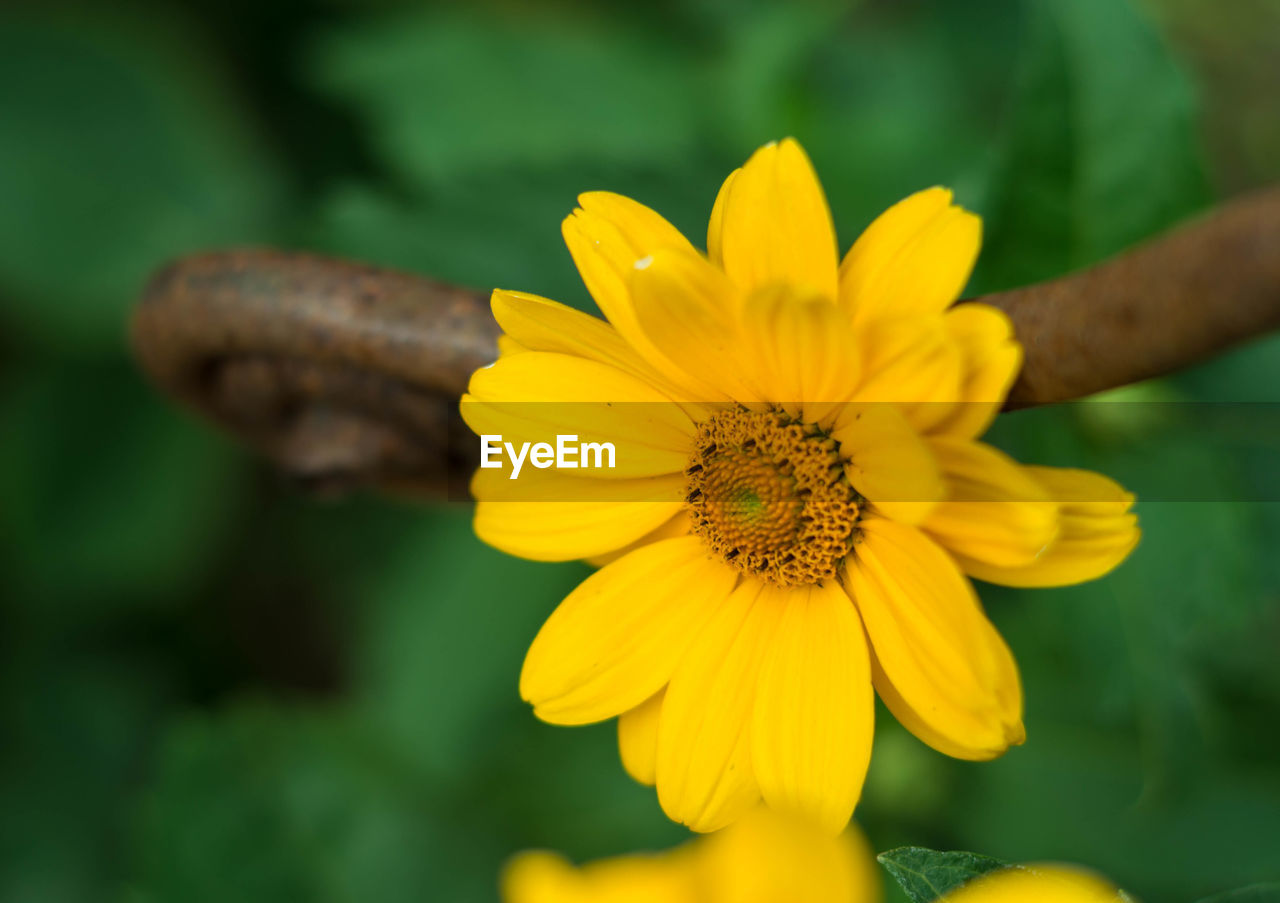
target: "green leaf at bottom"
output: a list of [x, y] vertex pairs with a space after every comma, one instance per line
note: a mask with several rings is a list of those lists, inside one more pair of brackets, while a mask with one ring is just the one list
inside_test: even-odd
[[968, 852], [941, 852], [919, 847], [900, 847], [878, 854], [877, 859], [902, 888], [914, 903], [932, 903], [943, 895], [988, 872], [1007, 867], [1008, 864], [997, 859]]

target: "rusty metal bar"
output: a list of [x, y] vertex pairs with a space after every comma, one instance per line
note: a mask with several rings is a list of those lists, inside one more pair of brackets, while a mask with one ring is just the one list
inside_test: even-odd
[[474, 452], [457, 415], [457, 402], [473, 369], [495, 359], [498, 329], [488, 310], [487, 294], [446, 285], [425, 278], [314, 255], [266, 250], [213, 252], [181, 259], [158, 271], [147, 287], [132, 320], [133, 348], [144, 370], [165, 391], [239, 436], [309, 487], [328, 491], [373, 484], [391, 491], [439, 496], [449, 477], [461, 475]]
[[1047, 282], [975, 299], [1002, 308], [1009, 314], [1026, 352], [1024, 366], [1005, 407], [1013, 409], [1064, 401], [1180, 370], [1235, 345], [1280, 327], [1280, 186], [1233, 201], [1204, 217], [1182, 225], [1094, 267]]
[[[442, 284], [422, 277], [308, 254], [264, 250], [217, 252], [179, 259], [155, 275], [135, 312], [132, 329], [134, 348], [145, 371], [168, 393], [240, 436], [298, 479], [321, 489], [373, 484], [390, 491], [439, 497], [449, 478], [463, 475], [476, 450], [458, 421], [457, 402], [473, 369], [495, 359], [498, 329], [488, 310], [487, 293]], [[1010, 409], [1063, 401], [1185, 368], [1232, 345], [1280, 327], [1280, 187], [1234, 202], [1088, 270], [1044, 283], [976, 299], [1008, 311], [1026, 351], [1025, 367], [1008, 400]]]

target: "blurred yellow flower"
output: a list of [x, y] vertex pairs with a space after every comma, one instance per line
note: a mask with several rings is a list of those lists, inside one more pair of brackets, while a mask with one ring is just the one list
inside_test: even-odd
[[1004, 869], [978, 878], [944, 897], [945, 903], [1121, 903], [1129, 899], [1116, 888], [1093, 874], [1067, 866], [1055, 865], [1034, 865]]
[[[879, 903], [883, 899], [879, 870], [863, 835], [853, 826], [834, 836], [810, 822], [756, 807], [726, 830], [662, 853], [621, 856], [576, 867], [552, 852], [524, 852], [509, 862], [502, 879], [503, 903], [788, 903]], [[1090, 874], [1062, 866], [1014, 867], [986, 875], [941, 898], [941, 903], [1116, 903], [1125, 899], [1115, 888]]]
[[880, 876], [868, 845], [854, 827], [837, 837], [806, 822], [757, 808], [726, 830], [663, 853], [624, 856], [575, 867], [556, 854], [532, 851], [518, 855], [508, 866], [502, 879], [503, 903], [756, 903], [824, 903], [880, 903]]
[[912, 195], [873, 221], [840, 263], [826, 199], [803, 149], [790, 139], [764, 147], [726, 180], [712, 211], [705, 256], [653, 210], [618, 195], [587, 193], [562, 228], [571, 254], [608, 323], [537, 296], [496, 290], [492, 309], [505, 333], [500, 360], [474, 373], [461, 412], [477, 434], [541, 440], [568, 433], [616, 444], [616, 470], [535, 470], [518, 484], [492, 468], [477, 471], [475, 530], [484, 541], [513, 554], [539, 560], [590, 559], [605, 565], [566, 598], [536, 637], [524, 664], [520, 692], [544, 721], [573, 726], [618, 717], [621, 759], [636, 780], [655, 785], [667, 815], [701, 832], [727, 826], [757, 802], [808, 814], [835, 833], [847, 823], [859, 797], [872, 746], [873, 686], [896, 717], [922, 740], [950, 756], [991, 759], [1024, 739], [1021, 686], [1013, 656], [983, 611], [968, 576], [1014, 586], [1058, 586], [1098, 577], [1118, 565], [1139, 539], [1130, 495], [1104, 476], [1077, 470], [1023, 466], [980, 441], [1021, 366], [1021, 349], [1003, 312], [980, 304], [953, 305], [969, 277], [980, 243], [980, 221], [938, 187]]

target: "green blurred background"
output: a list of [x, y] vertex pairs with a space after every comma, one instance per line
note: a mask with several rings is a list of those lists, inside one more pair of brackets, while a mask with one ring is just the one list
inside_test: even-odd
[[[619, 768], [611, 725], [569, 730], [538, 724], [515, 693], [521, 657], [539, 624], [587, 568], [519, 562], [479, 545], [462, 506], [429, 508], [367, 497], [327, 503], [306, 498], [248, 453], [156, 395], [128, 358], [125, 320], [149, 272], [170, 256], [212, 246], [268, 244], [338, 253], [484, 288], [500, 284], [588, 305], [558, 229], [579, 190], [611, 188], [650, 203], [699, 240], [720, 179], [763, 141], [792, 133], [810, 150], [830, 196], [843, 245], [885, 205], [924, 185], [947, 183], [988, 222], [976, 290], [1023, 284], [1103, 257], [1223, 198], [1280, 178], [1280, 4], [1269, 0], [993, 0], [836, 3], [653, 2], [630, 5], [223, 0], [26, 5], [9, 0], [0, 16], [0, 901], [35, 901], [490, 901], [501, 861], [519, 848], [546, 845], [582, 859], [671, 844], [685, 836]], [[1211, 441], [1191, 407], [1090, 405], [1002, 417], [995, 441], [1026, 460], [1090, 466], [1121, 477], [1142, 496], [1208, 499], [1142, 503], [1145, 542], [1113, 577], [1078, 589], [982, 592], [1024, 669], [1029, 743], [994, 764], [959, 764], [925, 748], [883, 712], [860, 819], [878, 850], [905, 843], [976, 850], [1009, 860], [1073, 859], [1104, 870], [1150, 903], [1179, 903], [1280, 873], [1280, 503], [1280, 467], [1246, 432]], [[1124, 391], [1121, 401], [1280, 401], [1280, 343], [1272, 338], [1164, 382]]]

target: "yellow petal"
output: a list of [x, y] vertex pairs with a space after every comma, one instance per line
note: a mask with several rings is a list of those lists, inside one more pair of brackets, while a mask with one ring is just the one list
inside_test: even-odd
[[859, 372], [856, 344], [845, 317], [830, 303], [820, 298], [797, 296], [791, 289], [779, 288], [758, 292], [748, 300], [743, 312], [743, 332], [747, 358], [752, 361], [759, 374], [757, 381], [765, 397], [810, 423], [822, 423], [857, 389]]
[[1130, 512], [1135, 498], [1111, 479], [1088, 470], [1027, 466], [1025, 471], [1044, 487], [1048, 494], [1059, 505], [1059, 527], [1057, 538], [1034, 562], [1018, 567], [1000, 567], [965, 556], [956, 556], [966, 573], [988, 582], [1017, 587], [1041, 587], [1070, 585], [1098, 578], [1116, 568], [1137, 545], [1140, 535], [1136, 516]]
[[736, 571], [708, 558], [700, 538], [687, 537], [663, 541], [633, 552], [589, 576], [557, 608], [538, 633], [526, 657], [520, 680], [521, 697], [534, 705], [537, 717], [556, 724], [584, 724], [615, 717], [643, 703], [666, 683], [694, 637], [717, 607], [722, 607], [734, 584]]
[[[482, 466], [474, 472], [470, 486], [472, 497], [481, 502], [582, 503], [603, 507], [621, 504], [652, 503], [667, 506], [684, 502], [686, 495], [686, 477], [682, 472], [651, 477], [620, 479], [607, 479], [595, 476], [603, 471], [596, 468], [595, 454], [589, 450], [586, 455], [590, 467], [561, 469], [553, 467], [542, 470], [525, 463], [517, 479], [510, 479], [509, 467], [495, 468]], [[566, 463], [577, 462], [582, 456], [576, 450], [572, 459], [566, 459]], [[607, 463], [607, 451], [600, 460]]]
[[626, 288], [626, 279], [635, 261], [668, 247], [694, 254], [694, 248], [680, 232], [655, 211], [624, 196], [606, 192], [591, 192], [579, 196], [580, 207], [564, 221], [563, 229], [569, 249], [589, 291], [608, 320], [630, 341], [635, 331], [635, 320]]
[[666, 247], [692, 251], [693, 247], [677, 228], [654, 210], [628, 197], [608, 191], [593, 191], [580, 194], [578, 198], [580, 209], [593, 216], [597, 216], [609, 222], [616, 230], [627, 246], [632, 259], [623, 261], [624, 269], [637, 258]]
[[710, 891], [703, 899], [708, 903], [874, 903], [882, 899], [879, 872], [869, 845], [855, 825], [838, 837], [809, 821], [758, 806], [730, 827], [699, 842], [703, 846], [698, 852], [702, 886]]
[[966, 438], [976, 438], [984, 433], [1002, 406], [1021, 368], [1023, 357], [1022, 345], [1015, 338], [1011, 321], [1003, 312], [991, 306], [977, 303], [966, 303], [949, 310], [944, 317], [945, 326], [961, 353], [962, 371], [959, 402], [932, 428], [936, 432]]
[[1129, 899], [1106, 881], [1085, 871], [1058, 865], [1013, 866], [979, 877], [942, 898], [941, 903], [1072, 903], [1121, 903]]
[[652, 786], [656, 780], [657, 741], [660, 715], [665, 694], [665, 690], [658, 692], [641, 705], [622, 714], [618, 720], [618, 740], [621, 759], [625, 769], [632, 778], [643, 784]]
[[504, 331], [507, 341], [514, 341], [527, 350], [554, 352], [582, 357], [608, 364], [647, 381], [656, 381], [660, 375], [630, 345], [610, 323], [549, 299], [522, 292], [495, 290], [491, 298], [491, 307], [495, 318]]
[[658, 800], [669, 817], [699, 832], [714, 831], [734, 821], [759, 799], [759, 790], [750, 769], [750, 726], [760, 668], [780, 612], [776, 605], [760, 604], [762, 582], [746, 580], [712, 617], [682, 659], [668, 687], [659, 730], [657, 773]]
[[508, 335], [498, 335], [497, 342], [499, 357], [503, 357], [509, 355], [523, 352], [529, 350], [513, 339]]
[[859, 345], [863, 352], [863, 381], [854, 396], [855, 401], [875, 403], [897, 403], [912, 426], [921, 432], [928, 432], [950, 415], [961, 394], [963, 360], [959, 346], [946, 327], [943, 316], [879, 319], [858, 330]]
[[592, 192], [579, 196], [580, 205], [563, 223], [561, 233], [588, 290], [605, 316], [627, 342], [656, 369], [697, 397], [705, 397], [707, 387], [687, 385], [679, 381], [679, 371], [657, 351], [639, 328], [627, 282], [636, 261], [666, 248], [694, 255], [695, 249], [675, 228], [654, 211], [628, 198], [605, 192]]
[[948, 555], [917, 529], [875, 517], [861, 522], [861, 538], [847, 567], [845, 583], [862, 616], [873, 649], [873, 676], [877, 691], [898, 720], [927, 744], [951, 756], [977, 760], [994, 758], [1024, 739], [1021, 685], [1012, 655], [982, 610], [973, 589]]
[[930, 447], [941, 467], [949, 489], [948, 500], [934, 508], [922, 525], [932, 538], [954, 554], [1001, 567], [1014, 567], [1031, 563], [1049, 547], [1058, 533], [1058, 506], [1044, 487], [1022, 465], [990, 446], [971, 440], [938, 437], [930, 440]]
[[659, 527], [681, 514], [686, 481], [682, 474], [630, 480], [603, 480], [575, 477], [553, 470], [534, 470], [513, 481], [503, 472], [479, 468], [472, 479], [471, 490], [478, 502], [473, 525], [481, 540], [509, 554], [540, 561], [565, 561], [620, 551], [656, 531]]
[[605, 555], [627, 547], [680, 512], [681, 504], [622, 502], [615, 503], [569, 502], [482, 502], [477, 503], [474, 526], [478, 537], [484, 542], [509, 554], [536, 561], [565, 561]]
[[737, 291], [720, 271], [698, 255], [671, 251], [660, 251], [636, 263], [629, 283], [640, 324], [647, 337], [664, 355], [697, 383], [712, 386], [714, 394], [700, 399], [708, 401], [727, 397], [738, 401], [761, 400], [758, 392], [744, 381], [744, 358], [739, 321], [740, 303]]
[[835, 835], [847, 826], [859, 797], [870, 758], [873, 731], [874, 701], [866, 639], [850, 597], [833, 581], [829, 585], [765, 590], [760, 602], [784, 609], [762, 669], [752, 724], [752, 766], [764, 801], [772, 807], [806, 816]]
[[[680, 407], [642, 381], [614, 367], [570, 355], [531, 351], [506, 357], [474, 373], [460, 407], [464, 421], [478, 436], [495, 435], [519, 449], [524, 442], [555, 444], [557, 436], [578, 436], [577, 442], [609, 442], [615, 445], [615, 467], [592, 470], [592, 475], [612, 479], [664, 475], [684, 469], [694, 434], [694, 425]], [[526, 461], [521, 473], [534, 471], [530, 461]]]
[[938, 465], [927, 443], [908, 422], [898, 406], [890, 403], [848, 404], [837, 416], [832, 435], [840, 444], [841, 455], [847, 459], [845, 470], [851, 485], [863, 496], [873, 502], [883, 515], [907, 523], [919, 523], [946, 494], [946, 488]]
[[685, 535], [689, 532], [690, 524], [687, 511], [683, 510], [631, 544], [611, 552], [586, 557], [587, 563], [600, 568], [633, 549], [661, 540]]
[[742, 168], [734, 170], [726, 179], [718, 193], [713, 206], [708, 228], [707, 244], [708, 258], [714, 265], [723, 269], [722, 240], [725, 206], [733, 185]]
[[[713, 394], [711, 390], [693, 390], [686, 380], [683, 384], [671, 381], [634, 348], [610, 323], [549, 299], [521, 292], [494, 290], [491, 305], [495, 318], [506, 333], [498, 338], [500, 355], [528, 350], [554, 352], [583, 357], [613, 366], [646, 382], [666, 397], [676, 401], [691, 415], [700, 419], [708, 415], [697, 405], [682, 402]], [[672, 371], [676, 369], [669, 361], [666, 366]]]
[[792, 138], [760, 148], [733, 178], [724, 195], [719, 218], [721, 223], [718, 253], [725, 272], [745, 292], [784, 285], [834, 301], [837, 288], [837, 253], [834, 229], [824, 193], [806, 153]]
[[882, 214], [862, 234], [845, 257], [839, 271], [839, 302], [857, 324], [880, 318], [940, 313], [958, 298], [968, 280], [977, 257], [981, 241], [981, 221], [977, 216], [952, 204], [952, 191], [937, 186], [911, 195]]

